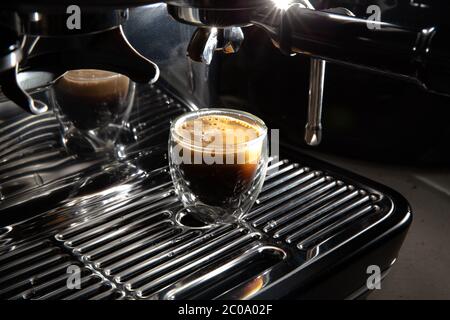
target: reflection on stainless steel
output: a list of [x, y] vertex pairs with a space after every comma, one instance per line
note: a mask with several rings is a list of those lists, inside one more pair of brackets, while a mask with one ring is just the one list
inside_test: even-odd
[[[368, 232], [387, 219], [404, 217], [409, 211], [401, 204], [397, 205], [389, 195], [354, 179], [343, 178], [331, 169], [318, 169], [322, 166], [306, 159], [302, 163], [272, 158], [265, 184], [256, 205], [240, 224], [225, 224], [203, 230], [191, 230], [175, 223], [175, 214], [180, 208], [168, 171], [166, 153], [170, 120], [188, 109], [163, 90], [153, 86], [139, 89], [136, 107], [130, 116], [137, 140], [129, 142], [126, 161], [116, 162], [100, 158], [87, 162], [66, 155], [58, 139], [56, 123], [51, 113], [35, 116], [22, 117], [1, 127], [0, 149], [9, 150], [11, 141], [31, 130], [47, 137], [41, 140], [26, 135], [17, 143], [26, 149], [30, 139], [38, 142], [31, 144], [38, 152], [25, 151], [22, 157], [9, 158], [8, 151], [0, 158], [0, 173], [6, 176], [1, 183], [0, 215], [12, 221], [0, 229], [0, 284], [0, 297], [14, 299], [120, 299], [249, 298], [257, 297], [272, 285], [279, 283], [288, 273], [308, 265]], [[65, 287], [68, 265], [78, 265], [82, 271], [82, 289], [75, 292]], [[9, 185], [15, 181], [25, 181], [22, 186]]]
[[[101, 156], [81, 162], [77, 157], [66, 154], [62, 144], [56, 119], [52, 113], [45, 113], [36, 117], [28, 117], [6, 124], [0, 131], [2, 135], [0, 149], [0, 176], [2, 177], [1, 190], [3, 201], [0, 205], [2, 209], [12, 208], [24, 202], [34, 200], [45, 199], [48, 195], [57, 191], [69, 192], [80, 181], [91, 179], [90, 176], [98, 170], [114, 174], [114, 170], [107, 170], [108, 166], [114, 168], [119, 173], [125, 169], [121, 163], [114, 164], [106, 157]], [[130, 117], [131, 126], [135, 133], [135, 141], [122, 141], [128, 144], [124, 151], [131, 160], [144, 162], [159, 152], [157, 145], [167, 143], [163, 138], [168, 131], [169, 122], [171, 118], [183, 112], [182, 107], [158, 89], [151, 90], [143, 89], [135, 102], [136, 106]], [[42, 186], [46, 187], [44, 192]]]
[[159, 77], [159, 70], [158, 66], [138, 52], [130, 43], [121, 25], [101, 32], [76, 35], [69, 37], [41, 37], [34, 46], [32, 51], [21, 68], [51, 73], [56, 79], [69, 70], [84, 69], [99, 69], [119, 73], [129, 77], [134, 82], [147, 84], [156, 82]]
[[187, 49], [187, 54], [193, 61], [205, 63], [206, 65], [210, 65], [213, 58], [214, 52], [216, 51], [218, 43], [218, 28], [205, 28], [201, 27], [196, 30], [193, 35]]
[[[214, 270], [206, 272], [204, 275], [188, 278], [175, 288], [167, 292], [164, 298], [170, 300], [181, 299], [190, 297], [194, 294], [197, 294], [196, 298], [207, 297], [207, 291], [211, 289], [211, 282], [217, 282], [226, 276], [228, 281], [234, 276], [229, 275], [232, 271], [236, 277], [241, 271], [244, 265], [250, 265], [257, 275], [259, 269], [262, 271], [268, 268], [273, 264], [278, 263], [287, 257], [284, 251], [276, 247], [256, 245], [252, 247], [236, 258], [226, 263]], [[256, 277], [252, 280], [248, 281], [241, 289], [240, 296], [234, 298], [245, 299], [254, 295], [264, 286], [264, 280], [262, 275]]]
[[39, 114], [47, 111], [48, 109], [47, 105], [39, 101], [34, 101], [28, 93], [22, 89], [20, 85], [17, 80], [18, 67], [16, 66], [8, 70], [0, 72], [0, 78], [1, 88], [4, 95], [10, 99], [24, 110], [31, 113], [35, 114]]
[[242, 27], [250, 25], [250, 19], [252, 12], [257, 8], [246, 6], [238, 10], [232, 9], [227, 9], [217, 10], [209, 8], [199, 8], [183, 6], [178, 6], [168, 5], [167, 10], [172, 17], [179, 22], [200, 27], [213, 27], [222, 28], [234, 26], [238, 27]]
[[310, 66], [310, 85], [309, 92], [308, 115], [308, 122], [305, 129], [305, 140], [308, 145], [313, 146], [319, 145], [322, 139], [322, 110], [324, 87], [325, 75], [326, 61], [312, 58]]
[[219, 46], [224, 53], [228, 54], [233, 53], [237, 53], [239, 50], [244, 40], [244, 35], [242, 29], [239, 27], [230, 27], [222, 30], [222, 40], [220, 44], [219, 42]]
[[242, 29], [239, 27], [231, 27], [219, 29], [215, 27], [210, 28], [208, 27], [200, 27], [195, 30], [187, 49], [187, 54], [193, 61], [205, 63], [207, 65], [211, 64], [215, 51], [220, 51], [229, 54], [238, 52], [244, 39], [244, 35]]

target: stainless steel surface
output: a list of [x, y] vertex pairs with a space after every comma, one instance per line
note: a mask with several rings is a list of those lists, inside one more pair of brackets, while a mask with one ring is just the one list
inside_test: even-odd
[[[390, 197], [354, 180], [335, 176], [333, 172], [286, 160], [272, 159], [262, 192], [255, 206], [241, 223], [224, 224], [208, 230], [185, 227], [176, 223], [174, 214], [180, 207], [168, 173], [166, 151], [169, 120], [187, 109], [166, 92], [155, 87], [143, 87], [140, 92], [131, 123], [136, 130], [136, 140], [127, 147], [128, 161], [112, 163], [110, 159], [94, 159], [85, 163], [64, 153], [59, 142], [58, 129], [50, 112], [36, 117], [27, 116], [2, 125], [0, 169], [5, 176], [0, 185], [2, 195], [0, 214], [3, 218], [12, 213], [13, 223], [0, 227], [0, 269], [5, 276], [0, 278], [0, 296], [11, 299], [105, 299], [118, 299], [245, 298], [251, 298], [280, 279], [289, 272], [323, 258], [344, 244], [369, 231], [389, 217], [396, 208]], [[82, 271], [82, 291], [70, 291], [65, 284], [67, 264], [79, 266]], [[55, 193], [67, 190], [61, 200], [51, 200]], [[19, 154], [13, 151], [14, 147], [23, 151]], [[19, 219], [17, 212], [27, 215]], [[35, 200], [43, 200], [38, 207]]]
[[226, 1], [204, 0], [168, 0], [167, 3], [171, 5], [182, 7], [199, 8], [203, 8], [220, 11], [226, 9], [230, 9], [237, 10], [241, 9], [256, 8], [268, 4], [272, 3], [272, 0], [230, 0]]
[[10, 69], [15, 68], [15, 67], [22, 59], [22, 50], [18, 48], [5, 56], [0, 56], [0, 69], [1, 71]]
[[33, 45], [33, 49], [27, 57], [21, 68], [33, 71], [41, 71], [51, 73], [55, 79], [59, 77], [69, 70], [84, 69], [100, 69], [120, 73], [127, 76], [133, 81], [139, 83], [150, 84], [156, 82], [159, 77], [159, 69], [157, 65], [141, 54], [131, 45], [121, 25], [107, 30], [90, 34], [74, 35], [70, 37], [40, 37], [38, 41]]
[[38, 114], [48, 111], [48, 106], [40, 101], [35, 101], [26, 91], [22, 89], [17, 79], [18, 75], [18, 64], [16, 66], [8, 70], [0, 72], [0, 83], [2, 84], [1, 88], [4, 95], [8, 97], [12, 101], [24, 110], [30, 112], [34, 114]]
[[169, 4], [167, 8], [172, 17], [179, 22], [200, 27], [215, 27], [222, 28], [234, 26], [239, 27], [243, 27], [251, 25], [250, 20], [255, 7], [251, 8], [243, 8], [238, 10], [234, 9], [225, 9], [221, 10], [200, 8], [184, 7], [173, 6]]
[[[196, 27], [179, 23], [169, 16], [165, 4], [156, 4], [148, 7], [136, 8], [130, 11], [130, 17], [128, 22], [124, 27], [124, 31], [131, 45], [144, 56], [155, 62], [161, 70], [161, 77], [179, 92], [183, 93], [183, 99], [188, 101], [190, 107], [209, 107], [217, 105], [217, 97], [218, 93], [215, 80], [218, 75], [218, 62], [216, 58], [210, 65], [194, 62], [185, 54]], [[160, 30], [166, 30], [162, 33]]]
[[[0, 257], [1, 270], [3, 275], [0, 279], [0, 297], [14, 299], [79, 299], [81, 298], [98, 300], [103, 299], [124, 299], [123, 294], [94, 271], [86, 267], [81, 263], [74, 259], [60, 248], [50, 241], [45, 240], [19, 245], [12, 251], [3, 251]], [[81, 272], [81, 290], [70, 290], [67, 285], [67, 270], [69, 266], [78, 267]]]
[[219, 29], [215, 27], [200, 27], [195, 30], [189, 43], [187, 50], [187, 55], [194, 61], [204, 63], [210, 65], [216, 51], [220, 51], [226, 54], [230, 54], [238, 52], [244, 40], [244, 35], [242, 29], [239, 27], [228, 27]]
[[109, 10], [101, 9], [95, 9], [83, 7], [80, 11], [79, 21], [83, 21], [82, 28], [68, 28], [67, 23], [68, 12], [66, 6], [62, 6], [57, 8], [37, 8], [21, 14], [21, 21], [23, 28], [22, 32], [29, 36], [71, 36], [79, 34], [85, 34], [104, 31], [116, 27], [125, 23], [128, 18], [128, 9], [114, 9]]
[[[308, 122], [305, 128], [305, 142], [311, 146], [316, 146], [320, 144], [322, 140], [322, 122], [323, 102], [324, 88], [326, 65], [326, 61], [314, 58], [311, 58], [310, 65], [310, 81], [308, 109]], [[354, 16], [350, 10], [343, 8], [334, 8], [328, 10], [332, 12], [350, 16]], [[314, 6], [307, 0], [302, 0], [298, 2], [308, 9], [315, 10]]]
[[244, 40], [244, 34], [241, 27], [230, 27], [222, 30], [222, 35], [220, 39], [219, 46], [222, 52], [226, 53], [227, 54], [237, 53], [239, 50]]
[[326, 61], [318, 59], [312, 58], [310, 65], [310, 85], [309, 92], [308, 115], [308, 122], [305, 128], [305, 140], [308, 145], [312, 146], [316, 146], [320, 144], [322, 139], [322, 114], [323, 100], [325, 76]]
[[192, 37], [187, 49], [187, 56], [194, 61], [204, 63], [207, 65], [211, 64], [214, 54], [217, 49], [218, 43], [218, 28], [201, 28], [197, 28]]

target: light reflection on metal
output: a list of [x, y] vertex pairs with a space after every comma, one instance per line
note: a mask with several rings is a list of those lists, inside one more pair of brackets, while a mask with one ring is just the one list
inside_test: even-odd
[[290, 0], [272, 0], [272, 1], [277, 9], [283, 10], [287, 10], [292, 3], [294, 1]]

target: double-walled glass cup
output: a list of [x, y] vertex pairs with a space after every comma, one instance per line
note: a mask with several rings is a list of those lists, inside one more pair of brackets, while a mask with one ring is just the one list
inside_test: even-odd
[[111, 153], [116, 156], [122, 156], [118, 139], [127, 129], [127, 123], [135, 95], [135, 84], [126, 76], [116, 73], [107, 71], [90, 69], [81, 69], [68, 71], [54, 82], [51, 88], [51, 98], [55, 113], [61, 125], [64, 146], [72, 153], [83, 156], [90, 156], [100, 153]]
[[170, 170], [177, 194], [185, 208], [178, 213], [178, 220], [188, 217], [197, 225], [207, 227], [222, 222], [232, 222], [240, 219], [250, 210], [261, 190], [266, 173], [268, 161], [268, 149], [267, 128], [263, 121], [255, 116], [242, 111], [227, 109], [203, 109], [188, 113], [174, 120], [171, 126], [169, 145], [169, 152]]

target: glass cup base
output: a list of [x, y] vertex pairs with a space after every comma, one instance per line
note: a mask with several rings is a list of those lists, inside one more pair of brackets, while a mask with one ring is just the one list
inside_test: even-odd
[[213, 209], [207, 206], [198, 205], [198, 206], [185, 207], [176, 213], [175, 219], [178, 225], [191, 229], [208, 229], [218, 225], [223, 224], [232, 223], [236, 221], [233, 216], [229, 216], [226, 218], [218, 213]]

